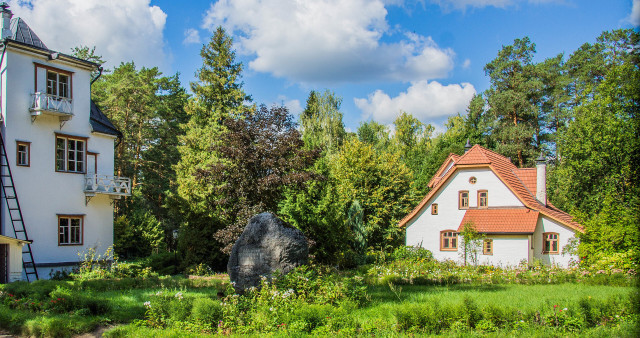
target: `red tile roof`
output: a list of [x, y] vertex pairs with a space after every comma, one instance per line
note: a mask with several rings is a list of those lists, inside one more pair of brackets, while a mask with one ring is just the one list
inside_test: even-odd
[[[482, 147], [479, 145], [475, 145], [468, 151], [462, 155], [458, 156], [451, 154], [432, 179], [429, 184], [431, 190], [413, 210], [399, 222], [398, 226], [404, 226], [411, 220], [418, 215], [436, 193], [453, 174], [457, 168], [462, 168], [470, 166], [489, 167], [498, 177], [516, 196], [526, 207], [534, 211], [538, 211], [542, 214], [580, 232], [584, 231], [583, 227], [578, 223], [574, 221], [572, 216], [556, 208], [550, 204], [544, 205], [537, 201], [535, 197], [535, 176], [535, 169], [519, 169], [507, 158], [499, 154]], [[454, 162], [454, 166], [443, 175], [443, 171], [451, 158]]]
[[535, 230], [539, 214], [539, 212], [528, 208], [508, 208], [506, 209], [471, 209], [467, 210], [459, 226], [458, 231], [462, 231], [465, 223], [471, 222], [477, 231], [481, 233], [521, 233], [532, 234]]
[[535, 168], [515, 168], [515, 173], [520, 179], [532, 195], [536, 196], [537, 176], [536, 178], [537, 173]]

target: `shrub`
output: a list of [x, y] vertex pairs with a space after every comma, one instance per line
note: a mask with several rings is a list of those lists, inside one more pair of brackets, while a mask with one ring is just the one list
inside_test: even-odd
[[191, 318], [197, 322], [208, 324], [214, 324], [223, 319], [223, 310], [221, 305], [219, 301], [215, 301], [209, 298], [196, 298], [193, 302], [192, 310], [191, 314]]
[[159, 252], [161, 253], [154, 254], [148, 257], [144, 261], [145, 265], [151, 268], [151, 270], [161, 275], [174, 275], [180, 273], [178, 268], [179, 264], [178, 258], [175, 252]]

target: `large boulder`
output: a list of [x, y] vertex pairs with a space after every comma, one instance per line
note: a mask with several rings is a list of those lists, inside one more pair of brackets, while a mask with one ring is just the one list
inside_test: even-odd
[[276, 270], [283, 274], [287, 273], [295, 267], [306, 264], [308, 260], [308, 247], [307, 240], [301, 231], [284, 222], [271, 213], [265, 212], [252, 217], [241, 235], [233, 246], [227, 267], [230, 278], [237, 293], [243, 293], [246, 289], [259, 286], [262, 276], [270, 280]]

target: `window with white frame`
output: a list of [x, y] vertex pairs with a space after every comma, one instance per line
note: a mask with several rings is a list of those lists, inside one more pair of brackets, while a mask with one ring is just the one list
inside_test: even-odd
[[83, 227], [84, 215], [58, 215], [58, 246], [69, 245], [83, 245]]
[[64, 135], [56, 135], [56, 171], [61, 172], [84, 173], [86, 169], [86, 143], [87, 139], [83, 138]]
[[46, 75], [47, 76], [46, 85], [47, 94], [58, 97], [70, 98], [70, 75], [61, 73], [50, 70], [47, 70]]

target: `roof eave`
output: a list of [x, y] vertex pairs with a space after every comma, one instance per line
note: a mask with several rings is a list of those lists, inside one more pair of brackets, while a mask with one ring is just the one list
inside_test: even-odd
[[49, 57], [53, 53], [57, 53], [58, 55], [57, 61], [67, 62], [86, 70], [92, 71], [100, 66], [99, 64], [89, 61], [77, 58], [73, 56], [66, 54], [38, 47], [28, 44], [17, 41], [9, 38], [6, 38], [0, 43], [4, 46], [11, 46], [17, 49], [37, 54], [41, 56]]

